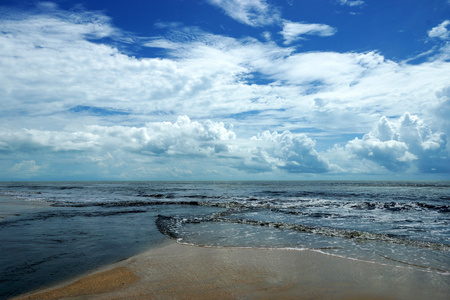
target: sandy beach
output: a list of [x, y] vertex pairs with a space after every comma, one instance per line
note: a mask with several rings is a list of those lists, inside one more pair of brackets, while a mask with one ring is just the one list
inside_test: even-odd
[[15, 299], [161, 299], [282, 299], [447, 299], [450, 292], [450, 276], [409, 267], [395, 267], [336, 257], [312, 251], [230, 248], [205, 248], [179, 244], [169, 240], [161, 246], [108, 266], [84, 276], [56, 286], [24, 295]]

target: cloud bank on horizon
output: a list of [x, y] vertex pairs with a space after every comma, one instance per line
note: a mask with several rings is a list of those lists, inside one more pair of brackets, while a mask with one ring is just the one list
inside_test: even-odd
[[[2, 107], [0, 117], [0, 180], [183, 179], [296, 179], [381, 178], [450, 179], [450, 165], [448, 137], [450, 130], [450, 22], [447, 18], [450, 6], [447, 0], [431, 2], [416, 0], [414, 8], [400, 0], [393, 8], [382, 1], [318, 0], [314, 5], [297, 1], [233, 0], [207, 0], [189, 4], [176, 0], [169, 0], [163, 3], [136, 1], [138, 7], [95, 1], [82, 5], [76, 1], [39, 2], [35, 5], [17, 1], [0, 6], [0, 89]], [[396, 10], [419, 9], [429, 21], [412, 23], [406, 19], [391, 23]]]

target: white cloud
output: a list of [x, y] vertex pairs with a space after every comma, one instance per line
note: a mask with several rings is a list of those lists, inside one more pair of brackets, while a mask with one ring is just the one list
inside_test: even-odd
[[276, 132], [271, 133], [266, 131], [250, 139], [254, 148], [250, 148], [250, 156], [246, 161], [246, 166], [253, 168], [262, 169], [262, 166], [273, 169], [277, 168], [282, 169], [290, 173], [323, 173], [329, 171], [330, 167], [328, 161], [320, 156], [314, 148], [316, 143], [304, 134], [294, 134], [288, 131], [279, 134]]
[[223, 160], [234, 160], [236, 168], [246, 171], [251, 171], [257, 168], [262, 171], [283, 170], [289, 173], [321, 173], [329, 171], [329, 164], [325, 159], [321, 158], [314, 148], [315, 142], [304, 134], [296, 134], [286, 131], [281, 134], [265, 132], [249, 139], [237, 139], [232, 129], [226, 129], [223, 123], [208, 120], [202, 123], [190, 120], [187, 116], [179, 116], [176, 122], [148, 122], [145, 127], [107, 126], [87, 126], [83, 132], [76, 132], [28, 130], [24, 129], [16, 132], [0, 132], [0, 139], [3, 143], [0, 152], [15, 152], [33, 154], [41, 152], [50, 153], [72, 152], [88, 155], [91, 161], [102, 167], [112, 166], [117, 167], [122, 166], [120, 162], [115, 161], [114, 152], [136, 158], [145, 156], [162, 161], [170, 161], [171, 157], [197, 159], [207, 158], [218, 161]]
[[316, 35], [324, 37], [327, 36], [331, 36], [335, 34], [337, 30], [329, 25], [323, 24], [316, 24], [300, 23], [285, 21], [283, 26], [283, 30], [280, 32], [283, 36], [286, 44], [292, 43], [294, 41], [302, 38], [303, 35]]
[[[295, 48], [278, 46], [268, 35], [266, 43], [250, 38], [237, 39], [203, 32], [199, 29], [175, 24], [167, 25], [168, 35], [143, 39], [148, 46], [166, 49], [168, 53], [164, 58], [136, 58], [107, 43], [91, 40], [96, 39], [123, 41], [127, 35], [111, 25], [108, 18], [98, 13], [62, 12], [55, 7], [51, 14], [6, 15], [0, 21], [0, 93], [2, 97], [0, 153], [9, 163], [5, 170], [22, 161], [42, 161], [40, 157], [57, 152], [58, 156], [48, 160], [55, 162], [64, 157], [82, 158], [100, 167], [125, 168], [128, 163], [151, 169], [171, 170], [185, 158], [187, 169], [192, 167], [187, 161], [193, 157], [204, 165], [232, 165], [235, 170], [258, 169], [273, 172], [322, 172], [339, 169], [364, 172], [415, 168], [420, 171], [443, 170], [439, 165], [444, 159], [443, 137], [433, 133], [424, 138], [427, 143], [415, 143], [400, 131], [398, 122], [390, 122], [348, 146], [331, 148], [337, 142], [345, 144], [356, 135], [363, 136], [382, 115], [399, 116], [406, 111], [420, 115], [422, 120], [437, 130], [449, 134], [448, 111], [448, 78], [450, 63], [440, 56], [418, 64], [390, 61], [378, 52], [297, 52]], [[79, 105], [126, 112], [127, 115], [90, 115], [69, 110]], [[13, 150], [23, 155], [14, 162], [7, 159]], [[171, 123], [162, 121], [175, 120], [177, 115], [188, 115], [199, 122], [183, 118]], [[233, 128], [226, 127], [217, 120], [235, 124]], [[308, 130], [308, 137], [294, 132]], [[393, 132], [388, 130], [390, 124], [395, 124]], [[320, 26], [313, 30], [319, 35]], [[255, 5], [268, 3], [257, 1]], [[301, 24], [314, 26], [324, 24]]]
[[227, 15], [241, 23], [256, 27], [267, 25], [271, 24], [279, 20], [279, 14], [274, 8], [269, 6], [265, 0], [208, 0], [208, 2], [223, 9]]
[[272, 36], [270, 32], [266, 31], [265, 33], [264, 31], [261, 35], [266, 41], [270, 41], [272, 40]]
[[450, 37], [450, 32], [447, 28], [450, 24], [450, 20], [445, 20], [445, 21], [428, 31], [428, 36], [431, 38], [438, 38], [444, 40], [448, 40]]
[[385, 62], [384, 57], [375, 52], [363, 53], [314, 52], [307, 52], [305, 53], [297, 53], [284, 57], [271, 59], [263, 64], [255, 64], [259, 71], [276, 79], [298, 85], [310, 85], [318, 91], [326, 89], [333, 85], [339, 86], [343, 85], [347, 86], [355, 82], [368, 75], [373, 71], [386, 66], [391, 62]]
[[23, 161], [19, 163], [16, 164], [9, 169], [9, 171], [13, 177], [16, 177], [27, 178], [35, 176], [42, 167], [43, 166], [38, 166], [34, 160], [31, 160], [27, 161]]
[[361, 0], [338, 0], [338, 3], [342, 5], [353, 6], [360, 6], [365, 4], [365, 2]]
[[[439, 100], [438, 102], [433, 104], [430, 108], [430, 113], [432, 117], [432, 121], [440, 128], [442, 129], [447, 136], [450, 136], [450, 117], [449, 119], [450, 113], [450, 85], [441, 90], [436, 92], [436, 96]], [[450, 152], [450, 144], [447, 144], [448, 150]]]
[[382, 166], [391, 171], [404, 171], [415, 167], [420, 173], [449, 172], [450, 161], [446, 147], [446, 136], [441, 132], [434, 132], [416, 116], [406, 113], [396, 122], [391, 122], [386, 117], [382, 117], [374, 129], [372, 130], [361, 139], [357, 138], [349, 142], [345, 147], [346, 150], [360, 158], [372, 161]]
[[[268, 129], [278, 131], [297, 129], [301, 126], [317, 128], [330, 133], [361, 132], [382, 114], [401, 114], [407, 110], [416, 113], [423, 111], [424, 105], [433, 105], [440, 101], [434, 94], [447, 85], [446, 77], [450, 64], [441, 60], [414, 65], [386, 60], [381, 54], [375, 52], [361, 53], [315, 52], [297, 53], [291, 47], [280, 47], [272, 42], [262, 43], [252, 38], [238, 39], [210, 34], [197, 29], [172, 24], [167, 38], [151, 39], [148, 44], [169, 49], [171, 56], [161, 59], [143, 58], [139, 59], [125, 54], [112, 46], [90, 42], [82, 35], [59, 34], [57, 25], [50, 33], [44, 30], [46, 22], [55, 23], [63, 28], [84, 32], [91, 27], [69, 21], [72, 17], [67, 19], [37, 16], [27, 16], [25, 21], [4, 19], [0, 21], [7, 26], [6, 34], [0, 37], [1, 56], [0, 69], [9, 71], [0, 72], [0, 89], [4, 99], [2, 110], [8, 115], [23, 114], [30, 116], [44, 116], [38, 125], [51, 131], [59, 125], [46, 116], [66, 111], [80, 104], [95, 107], [108, 107], [129, 112], [130, 125], [142, 113], [142, 123], [149, 114], [189, 115], [197, 119], [216, 118], [226, 120], [227, 116], [252, 111], [262, 112], [245, 120], [228, 120], [235, 124], [235, 130], [249, 137]], [[61, 114], [60, 126], [67, 126], [67, 119], [79, 124], [80, 113], [67, 116]], [[35, 18], [44, 26], [28, 28], [28, 21]], [[262, 77], [272, 82], [268, 84], [253, 83], [253, 78]], [[313, 101], [318, 98], [324, 99], [324, 107], [316, 107]], [[27, 118], [15, 121], [28, 123], [39, 118]], [[91, 118], [87, 123], [97, 123], [98, 119]]]
[[[167, 59], [139, 59], [125, 55], [110, 45], [93, 43], [85, 38], [95, 35], [102, 36], [95, 26], [86, 25], [82, 15], [78, 22], [73, 21], [74, 17], [66, 19], [38, 15], [29, 17], [24, 20], [0, 20], [3, 33], [0, 37], [0, 44], [2, 55], [0, 59], [0, 68], [9, 72], [0, 72], [0, 90], [4, 98], [4, 111], [15, 111], [20, 107], [32, 112], [50, 113], [82, 104], [104, 107], [105, 103], [116, 108], [129, 108], [131, 103], [134, 110], [147, 111], [153, 107], [170, 112], [174, 100], [186, 97], [192, 97], [197, 91], [213, 86], [217, 82], [230, 79], [244, 69], [235, 63], [230, 56], [218, 59], [219, 51], [209, 51], [209, 57], [201, 57], [202, 46], [195, 47], [197, 53], [190, 53], [199, 57], [178, 61]], [[104, 33], [114, 31], [106, 23]], [[155, 103], [151, 107], [147, 106], [149, 101]], [[214, 50], [210, 45], [208, 49]]]
[[0, 151], [6, 152], [21, 151], [29, 152], [30, 151], [83, 151], [92, 149], [97, 145], [98, 137], [90, 133], [82, 132], [64, 132], [44, 131], [32, 129], [23, 129], [18, 131], [4, 131], [0, 132]]
[[95, 125], [87, 126], [84, 132], [44, 131], [32, 129], [25, 129], [15, 132], [8, 131], [0, 132], [0, 150], [5, 152], [18, 151], [30, 152], [43, 150], [56, 152], [67, 151], [87, 151], [120, 149], [153, 155], [162, 153], [188, 155], [207, 155], [227, 150], [226, 145], [222, 145], [220, 141], [235, 139], [235, 133], [225, 128], [223, 123], [218, 122], [206, 121], [202, 124], [198, 122], [191, 122], [187, 116], [180, 116], [176, 122], [152, 122], [143, 127], [109, 126], [101, 126]]

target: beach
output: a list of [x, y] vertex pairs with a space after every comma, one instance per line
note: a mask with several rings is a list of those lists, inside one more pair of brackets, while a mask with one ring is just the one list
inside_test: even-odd
[[309, 250], [203, 247], [179, 244], [172, 240], [167, 239], [162, 245], [126, 259], [103, 267], [95, 271], [57, 285], [20, 296], [14, 299], [201, 299], [383, 299], [447, 299], [450, 292], [450, 276], [410, 266], [402, 267], [362, 261], [334, 256]]
[[433, 299], [447, 299], [450, 292], [450, 259], [448, 206], [447, 197], [450, 185], [444, 182], [135, 182], [24, 182], [1, 184], [0, 241], [0, 299], [168, 299]]

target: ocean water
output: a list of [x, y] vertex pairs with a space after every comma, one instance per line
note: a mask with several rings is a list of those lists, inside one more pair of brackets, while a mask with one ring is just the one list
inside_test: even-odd
[[263, 182], [0, 182], [0, 298], [3, 299], [70, 278], [106, 264], [123, 259], [163, 242], [169, 238], [175, 239], [180, 243], [209, 247], [236, 247], [287, 248], [300, 251], [308, 249], [326, 254], [442, 274], [450, 276], [450, 181], [410, 182], [365, 181], [359, 182], [306, 181], [286, 182], [268, 181]]

